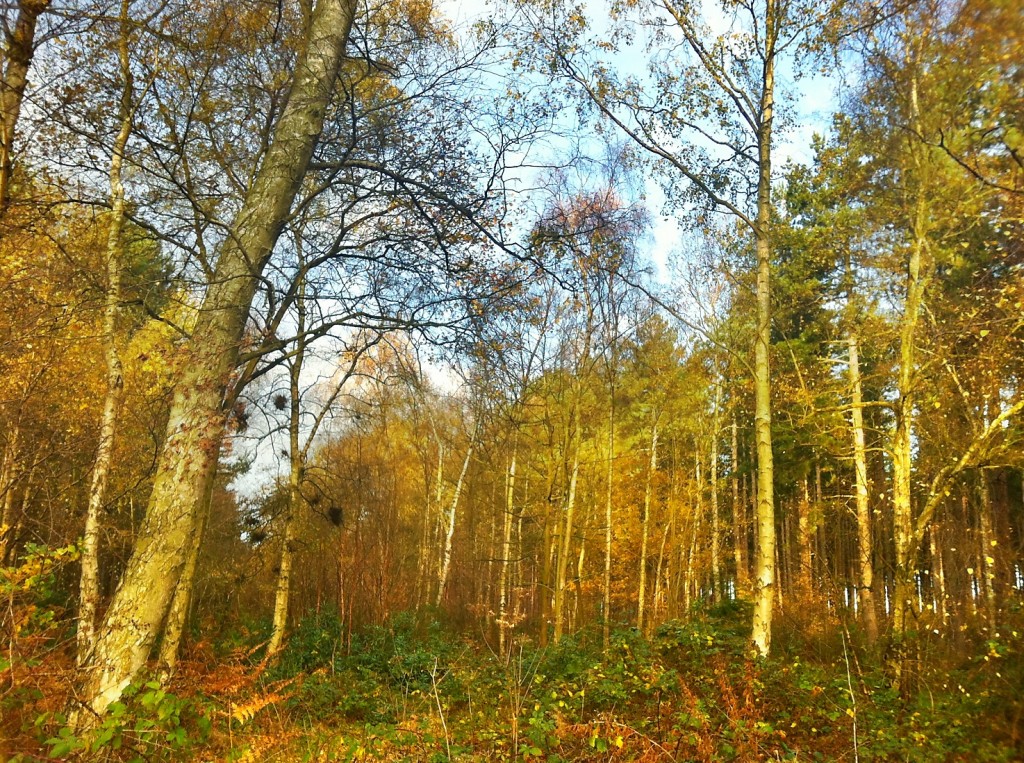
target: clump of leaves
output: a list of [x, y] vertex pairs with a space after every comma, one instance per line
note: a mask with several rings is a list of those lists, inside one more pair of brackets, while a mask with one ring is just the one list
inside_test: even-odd
[[51, 758], [64, 759], [75, 756], [90, 760], [121, 760], [174, 761], [186, 758], [193, 749], [207, 740], [212, 729], [212, 718], [194, 701], [168, 692], [159, 682], [153, 681], [141, 685], [135, 684], [126, 689], [120, 700], [111, 704], [96, 726], [87, 732], [77, 732], [67, 724], [67, 719], [61, 714], [41, 715], [36, 724], [42, 733], [48, 728], [58, 727], [56, 733], [45, 740]]

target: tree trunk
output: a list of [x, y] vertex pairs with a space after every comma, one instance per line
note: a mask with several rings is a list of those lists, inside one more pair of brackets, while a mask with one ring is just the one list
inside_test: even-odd
[[997, 605], [995, 586], [995, 567], [994, 548], [996, 544], [993, 537], [992, 520], [992, 507], [991, 490], [988, 473], [984, 470], [980, 470], [978, 475], [980, 499], [978, 509], [978, 514], [980, 534], [980, 557], [978, 567], [982, 585], [982, 591], [984, 598], [986, 616], [990, 628], [994, 629], [996, 625]]
[[653, 482], [657, 467], [658, 421], [655, 413], [655, 419], [652, 425], [649, 468], [645, 488], [641, 532], [641, 549], [639, 570], [637, 624], [637, 628], [640, 632], [644, 632], [647, 579], [648, 549], [650, 514], [652, 498]]
[[267, 649], [267, 655], [276, 655], [283, 645], [288, 623], [291, 576], [295, 549], [295, 539], [299, 515], [302, 505], [301, 487], [305, 458], [304, 450], [300, 444], [301, 404], [301, 373], [305, 356], [306, 344], [304, 337], [306, 326], [305, 283], [303, 279], [297, 290], [297, 315], [296, 347], [289, 374], [290, 397], [289, 404], [289, 481], [288, 502], [284, 523], [284, 529], [274, 607], [272, 633]]
[[915, 212], [915, 233], [907, 273], [907, 282], [904, 311], [900, 324], [899, 363], [897, 389], [896, 419], [891, 444], [893, 467], [893, 510], [896, 559], [894, 584], [893, 627], [895, 638], [900, 639], [905, 635], [908, 611], [912, 605], [913, 581], [916, 570], [916, 546], [914, 539], [912, 495], [913, 419], [916, 400], [915, 378], [916, 350], [916, 330], [927, 280], [927, 273], [923, 264], [926, 246], [925, 219], [926, 211], [924, 193], [919, 191]]
[[129, 56], [129, 9], [127, 0], [122, 0], [118, 52], [121, 74], [123, 80], [119, 109], [120, 126], [113, 145], [109, 173], [111, 207], [106, 250], [107, 280], [102, 333], [106, 367], [106, 389], [96, 454], [91, 480], [81, 554], [81, 568], [77, 641], [77, 662], [80, 667], [87, 662], [95, 641], [96, 612], [99, 599], [99, 553], [100, 513], [104, 504], [111, 463], [118, 414], [123, 392], [123, 370], [117, 347], [117, 325], [120, 308], [123, 254], [122, 237], [125, 215], [125, 193], [122, 181], [122, 164], [132, 126], [133, 98], [133, 79]]
[[35, 32], [39, 16], [48, 9], [51, 0], [20, 0], [17, 5], [18, 12], [13, 31], [8, 34], [4, 51], [6, 62], [0, 82], [0, 220], [9, 206], [13, 165], [13, 145], [16, 127], [20, 113], [27, 82], [28, 71], [35, 53]]
[[[813, 560], [812, 551], [812, 544], [814, 532], [811, 520], [811, 512], [810, 493], [808, 480], [805, 476], [803, 483], [803, 494], [798, 503], [798, 539], [800, 556], [798, 574], [799, 587], [802, 597], [808, 597], [811, 591], [811, 576]], [[789, 576], [789, 583], [792, 587], [792, 574], [788, 568], [786, 571]]]
[[767, 656], [770, 650], [773, 598], [775, 583], [775, 542], [774, 474], [771, 423], [770, 349], [771, 337], [771, 304], [770, 289], [772, 248], [770, 236], [771, 216], [771, 146], [774, 102], [775, 50], [781, 13], [777, 6], [777, 0], [766, 0], [766, 48], [758, 130], [758, 150], [757, 220], [755, 228], [755, 246], [757, 257], [756, 299], [757, 309], [754, 374], [755, 400], [755, 438], [757, 453], [757, 545], [755, 567], [755, 604], [751, 638], [760, 656]]
[[942, 550], [937, 540], [937, 527], [933, 526], [929, 532], [929, 551], [932, 563], [932, 573], [935, 577], [934, 584], [935, 588], [934, 595], [936, 611], [940, 618], [941, 623], [945, 624], [948, 618], [946, 586]]
[[175, 589], [161, 641], [158, 662], [162, 679], [172, 676], [176, 669], [182, 640], [192, 604], [196, 572], [201, 545], [212, 507], [212, 500], [219, 458], [219, 454], [212, 460], [203, 491], [203, 500], [196, 530], [191, 539], [187, 559], [178, 584]]
[[653, 594], [652, 617], [648, 618], [648, 623], [647, 634], [649, 638], [653, 630], [652, 625], [657, 619], [660, 623], [664, 620], [659, 620], [659, 611], [660, 603], [664, 597], [662, 578], [665, 558], [665, 549], [669, 534], [670, 528], [670, 524], [666, 523], [663, 530], [657, 558], [655, 580], [655, 586]]
[[554, 589], [554, 617], [553, 640], [557, 644], [563, 635], [564, 629], [564, 602], [569, 554], [571, 546], [579, 469], [579, 443], [576, 443], [566, 499], [564, 522], [562, 528], [556, 568], [556, 577]]
[[19, 423], [15, 423], [8, 431], [3, 456], [3, 462], [0, 466], [0, 522], [0, 565], [6, 565], [12, 562], [14, 557], [15, 531], [14, 493], [17, 480], [17, 465], [19, 460], [20, 436], [21, 431]]
[[738, 428], [735, 414], [733, 414], [731, 429], [731, 477], [732, 499], [733, 551], [736, 580], [735, 578], [736, 597], [746, 594], [749, 585], [747, 563], [747, 540], [745, 515], [746, 511], [740, 495], [740, 483], [738, 471]]
[[[688, 619], [691, 615], [692, 597], [695, 583], [694, 578], [694, 565], [697, 543], [702, 521], [703, 507], [698, 493], [698, 499], [696, 503], [691, 523], [691, 536], [686, 558], [685, 577], [683, 589], [684, 597], [684, 617]], [[699, 460], [698, 462], [698, 473], [699, 471]]]
[[608, 423], [608, 455], [606, 467], [605, 522], [603, 583], [602, 616], [602, 648], [606, 653], [610, 646], [611, 598], [611, 576], [613, 545], [613, 480], [615, 449], [615, 427], [614, 384], [610, 384]]
[[451, 562], [453, 540], [456, 523], [458, 505], [465, 478], [474, 449], [476, 440], [476, 431], [470, 441], [460, 475], [456, 484], [451, 504], [449, 510], [448, 522], [438, 582], [438, 589], [435, 601], [435, 606], [440, 607], [446, 590]]
[[878, 636], [877, 614], [874, 598], [874, 571], [872, 559], [872, 532], [863, 413], [862, 385], [860, 371], [858, 338], [852, 328], [848, 339], [849, 357], [849, 373], [852, 400], [851, 423], [854, 451], [854, 459], [859, 575], [860, 604], [869, 643], [874, 644]]
[[195, 529], [205, 474], [218, 451], [224, 424], [223, 402], [237, 360], [241, 338], [260, 274], [268, 261], [307, 170], [339, 72], [356, 7], [352, 0], [319, 0], [312, 15], [306, 45], [297, 62], [291, 92], [259, 170], [220, 253], [214, 277], [203, 302], [198, 321], [176, 379], [167, 432], [144, 523], [124, 575], [110, 607], [87, 670], [82, 698], [93, 713], [101, 716], [144, 666], [166, 617]]
[[514, 507], [514, 496], [517, 461], [517, 448], [514, 447], [506, 474], [505, 504], [502, 539], [501, 562], [499, 577], [499, 611], [498, 615], [499, 637], [499, 655], [504, 658], [508, 634], [513, 626], [509, 612], [509, 576]]
[[719, 515], [718, 494], [718, 440], [720, 424], [721, 385], [716, 383], [714, 407], [712, 425], [710, 459], [710, 487], [712, 530], [712, 581], [713, 591], [712, 598], [715, 603], [719, 602], [721, 598], [721, 545], [720, 541], [721, 531]]

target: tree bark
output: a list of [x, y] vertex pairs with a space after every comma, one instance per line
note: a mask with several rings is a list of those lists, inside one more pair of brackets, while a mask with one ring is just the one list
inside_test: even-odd
[[6, 61], [0, 82], [0, 220], [9, 207], [13, 166], [13, 146], [17, 122], [19, 117], [28, 80], [28, 73], [35, 51], [35, 35], [38, 19], [49, 7], [51, 0], [20, 0], [17, 5], [18, 11], [13, 31], [8, 37], [4, 52]]
[[440, 607], [444, 596], [448, 580], [452, 553], [452, 547], [457, 515], [458, 504], [465, 478], [474, 449], [476, 440], [476, 432], [474, 432], [455, 488], [451, 504], [449, 508], [448, 525], [445, 537], [445, 545], [443, 550], [441, 566], [438, 581], [438, 590], [435, 601], [435, 606]]
[[608, 455], [606, 467], [605, 522], [602, 614], [602, 648], [606, 653], [610, 646], [611, 600], [611, 576], [613, 545], [613, 480], [615, 449], [615, 395], [614, 374], [618, 371], [615, 367], [615, 354], [613, 345], [613, 360], [609, 393], [608, 426]]
[[267, 655], [276, 655], [283, 645], [287, 629], [291, 583], [291, 574], [294, 556], [298, 517], [302, 504], [301, 485], [306, 455], [300, 443], [301, 405], [301, 376], [306, 346], [304, 335], [306, 328], [304, 280], [298, 287], [296, 347], [289, 374], [289, 479], [288, 502], [284, 523], [284, 528], [273, 616], [272, 634], [267, 649]]
[[14, 560], [15, 530], [14, 494], [17, 481], [17, 468], [19, 457], [21, 427], [18, 422], [8, 429], [0, 473], [0, 531], [0, 565], [6, 565]]
[[510, 618], [509, 609], [509, 576], [514, 507], [514, 499], [517, 459], [517, 449], [514, 445], [513, 451], [506, 474], [505, 506], [504, 510], [501, 555], [501, 564], [499, 576], [499, 611], [498, 615], [499, 635], [499, 655], [504, 658], [508, 634], [513, 626]]
[[579, 469], [579, 442], [575, 447], [565, 504], [564, 522], [562, 528], [556, 568], [556, 575], [554, 595], [554, 616], [553, 639], [556, 645], [563, 636], [564, 628], [564, 602], [569, 554], [571, 546]]
[[[800, 556], [798, 566], [798, 578], [801, 596], [808, 597], [811, 591], [811, 577], [813, 560], [812, 551], [812, 545], [814, 530], [811, 520], [811, 512], [810, 493], [808, 480], [805, 476], [803, 483], [803, 494], [798, 503], [798, 539]], [[786, 571], [791, 587], [793, 578], [791, 570], [787, 566]]]
[[106, 617], [85, 676], [82, 699], [93, 714], [102, 715], [145, 665], [167, 613], [195, 530], [205, 475], [217, 453], [224, 428], [223, 402], [237, 359], [244, 327], [259, 278], [276, 243], [307, 170], [339, 72], [356, 7], [352, 0], [319, 0], [313, 13], [304, 49], [297, 62], [291, 92], [259, 170], [221, 250], [213, 280], [204, 299], [197, 324], [176, 378], [167, 432], [147, 512], [129, 563]]
[[767, 656], [770, 650], [773, 597], [775, 585], [775, 530], [774, 475], [771, 423], [770, 345], [771, 339], [771, 301], [770, 290], [772, 249], [770, 236], [771, 216], [771, 151], [774, 99], [776, 43], [781, 13], [777, 6], [777, 0], [767, 0], [765, 23], [766, 46], [758, 128], [758, 152], [757, 217], [754, 233], [757, 259], [756, 302], [757, 306], [754, 375], [755, 397], [755, 438], [757, 453], [757, 505], [756, 518], [758, 542], [756, 552], [754, 593], [755, 603], [751, 639], [760, 655]]
[[848, 341], [849, 361], [849, 373], [852, 400], [851, 423], [854, 451], [854, 459], [858, 552], [859, 587], [861, 612], [864, 619], [865, 630], [869, 643], [874, 644], [878, 636], [877, 614], [874, 598], [874, 571], [872, 557], [872, 524], [869, 500], [869, 488], [863, 415], [862, 383], [860, 371], [858, 338], [852, 327]]
[[99, 599], [99, 552], [100, 514], [105, 501], [117, 421], [123, 390], [123, 370], [117, 347], [117, 326], [120, 309], [123, 254], [122, 235], [125, 217], [125, 192], [122, 180], [122, 169], [125, 152], [132, 127], [133, 97], [133, 79], [129, 56], [129, 8], [127, 0], [122, 0], [118, 52], [122, 80], [122, 90], [119, 105], [120, 126], [113, 145], [109, 173], [109, 181], [111, 206], [106, 251], [107, 280], [102, 333], [106, 367], [106, 389], [95, 461], [93, 466], [82, 545], [77, 644], [77, 662], [80, 667], [87, 662], [95, 642], [96, 613]]
[[745, 502], [741, 500], [740, 489], [738, 447], [738, 427], [735, 412], [732, 417], [731, 430], [731, 472], [733, 543], [733, 552], [736, 575], [735, 585], [737, 598], [747, 593], [749, 585], [747, 555], [746, 513]]
[[212, 508], [212, 500], [219, 457], [219, 452], [218, 456], [211, 460], [210, 471], [206, 477], [202, 503], [195, 531], [191, 540], [187, 558], [173, 596], [160, 645], [158, 662], [162, 681], [175, 673], [180, 653], [181, 642], [186, 628], [192, 604], [196, 572], [202, 541]]
[[658, 423], [656, 414], [652, 424], [649, 467], [645, 488], [641, 530], [641, 546], [637, 603], [637, 628], [640, 632], [644, 632], [645, 618], [647, 578], [648, 550], [649, 528], [654, 477], [657, 467]]
[[991, 490], [988, 473], [984, 470], [980, 470], [978, 475], [980, 499], [978, 509], [980, 556], [978, 567], [981, 578], [985, 607], [985, 612], [990, 628], [996, 628], [997, 610], [997, 602], [995, 586], [995, 567], [994, 548], [995, 544], [992, 525], [992, 507]]
[[916, 401], [915, 375], [916, 353], [916, 331], [929, 272], [924, 262], [926, 254], [926, 204], [922, 188], [917, 195], [914, 212], [914, 238], [908, 263], [904, 310], [900, 325], [899, 364], [897, 386], [896, 418], [891, 440], [891, 455], [893, 463], [893, 509], [896, 562], [895, 569], [893, 612], [893, 631], [896, 639], [902, 639], [907, 629], [907, 616], [912, 604], [914, 576], [916, 572], [912, 498], [912, 462], [914, 409]]
[[718, 460], [719, 456], [718, 443], [720, 424], [721, 384], [716, 382], [710, 449], [710, 489], [712, 528], [712, 579], [713, 591], [712, 598], [715, 603], [719, 602], [721, 598], [721, 531], [719, 515], [718, 486]]

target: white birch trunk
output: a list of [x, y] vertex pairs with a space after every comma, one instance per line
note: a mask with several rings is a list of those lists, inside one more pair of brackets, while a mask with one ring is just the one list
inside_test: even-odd
[[508, 635], [512, 627], [511, 619], [509, 613], [509, 573], [514, 510], [514, 498], [517, 458], [516, 448], [514, 448], [506, 475], [505, 504], [502, 539], [500, 576], [499, 585], [499, 611], [498, 615], [499, 635], [499, 655], [504, 659]]
[[565, 594], [569, 555], [571, 548], [572, 534], [574, 526], [574, 516], [579, 469], [579, 445], [577, 441], [572, 465], [565, 508], [564, 523], [562, 527], [556, 569], [556, 575], [554, 595], [554, 619], [553, 640], [557, 644], [564, 634]]
[[757, 509], [755, 515], [757, 530], [754, 591], [755, 605], [751, 638], [760, 655], [767, 656], [770, 650], [773, 597], [776, 577], [774, 479], [771, 421], [770, 344], [771, 340], [771, 302], [770, 291], [771, 269], [771, 152], [774, 99], [776, 43], [782, 14], [776, 0], [767, 0], [765, 10], [765, 26], [766, 46], [758, 128], [758, 150], [757, 219], [755, 229], [755, 247], [757, 255], [756, 301], [757, 310], [754, 375], [755, 397], [755, 438], [757, 453]]
[[717, 603], [721, 597], [721, 558], [720, 539], [721, 533], [719, 513], [718, 490], [718, 459], [719, 455], [718, 444], [720, 421], [721, 385], [716, 382], [711, 438], [710, 461], [710, 489], [712, 528], [712, 567], [713, 601]]
[[641, 528], [641, 546], [637, 600], [637, 629], [643, 633], [645, 622], [649, 527], [652, 499], [653, 481], [657, 466], [658, 424], [656, 416], [652, 426], [649, 467], [645, 488], [644, 501]]
[[198, 560], [203, 537], [212, 507], [212, 500], [219, 458], [219, 454], [211, 462], [203, 493], [203, 500], [195, 532], [191, 540], [187, 559], [178, 584], [175, 589], [161, 641], [158, 661], [161, 679], [165, 680], [175, 673], [180, 652], [180, 647], [191, 608]]
[[458, 503], [476, 442], [476, 432], [474, 432], [457, 482], [449, 509], [448, 522], [438, 582], [438, 590], [434, 606], [441, 607], [447, 585], [451, 561], [453, 540], [456, 524]]
[[607, 652], [610, 646], [611, 600], [611, 576], [613, 545], [613, 472], [615, 453], [615, 426], [614, 385], [611, 385], [608, 416], [608, 455], [606, 469], [605, 521], [602, 621], [602, 649]]
[[284, 528], [273, 616], [272, 634], [267, 649], [267, 655], [276, 655], [283, 645], [287, 629], [294, 548], [299, 514], [302, 504], [301, 485], [305, 453], [300, 444], [301, 404], [301, 373], [305, 356], [306, 342], [304, 335], [306, 328], [305, 281], [299, 284], [296, 304], [298, 313], [296, 349], [289, 375], [289, 481], [288, 504], [284, 521]]
[[738, 426], [734, 413], [731, 425], [731, 473], [733, 541], [733, 552], [736, 575], [735, 585], [737, 598], [746, 593], [749, 587], [747, 564], [747, 541], [745, 515], [746, 511], [745, 504], [741, 501], [738, 468]]

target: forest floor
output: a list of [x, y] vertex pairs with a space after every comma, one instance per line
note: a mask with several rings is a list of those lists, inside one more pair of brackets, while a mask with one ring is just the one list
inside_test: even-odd
[[732, 603], [659, 626], [649, 639], [630, 628], [613, 632], [608, 650], [603, 650], [600, 631], [587, 631], [545, 648], [518, 637], [502, 658], [477, 638], [469, 639], [407, 614], [346, 638], [338, 619], [324, 614], [303, 620], [274, 666], [260, 659], [262, 627], [237, 627], [214, 641], [194, 640], [175, 678], [163, 688], [156, 681], [133, 688], [89, 738], [77, 736], [64, 725], [71, 667], [56, 648], [22, 671], [9, 661], [0, 675], [0, 749], [5, 760], [258, 761], [770, 761], [1024, 761], [1021, 725], [1024, 698], [1024, 613], [1011, 613], [1019, 626], [992, 633], [964, 628], [955, 641], [918, 634], [906, 671], [912, 690], [897, 694], [881, 659], [862, 647], [857, 633], [835, 622], [780, 622], [771, 659], [758, 660], [747, 651], [747, 608]]

